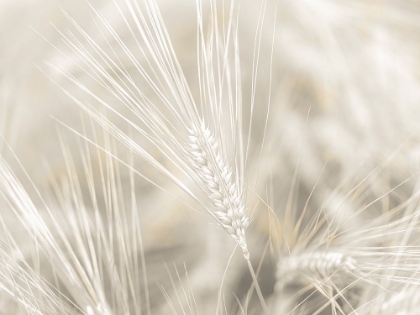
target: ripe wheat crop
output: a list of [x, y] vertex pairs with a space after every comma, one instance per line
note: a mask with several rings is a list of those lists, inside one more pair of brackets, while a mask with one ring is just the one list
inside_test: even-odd
[[[70, 315], [189, 314], [418, 314], [419, 260], [418, 104], [420, 100], [418, 66], [419, 5], [413, 2], [389, 3], [332, 0], [308, 1], [234, 1], [202, 0], [177, 2], [151, 0], [74, 1], [58, 5], [39, 0], [37, 5], [0, 3], [0, 24], [11, 25], [10, 32], [0, 30], [0, 46], [6, 47], [0, 55], [0, 314], [66, 314]], [[29, 19], [25, 22], [9, 20], [20, 15]]]

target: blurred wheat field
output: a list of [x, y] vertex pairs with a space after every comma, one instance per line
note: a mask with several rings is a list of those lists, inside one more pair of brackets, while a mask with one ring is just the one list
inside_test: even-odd
[[163, 0], [63, 1], [5, 1], [0, 2], [0, 239], [0, 314], [83, 314], [87, 315], [154, 314], [407, 314], [420, 314], [419, 292], [419, 197], [420, 119], [419, 68], [420, 5], [415, 1], [268, 0], [264, 1], [188, 0], [178, 2]]

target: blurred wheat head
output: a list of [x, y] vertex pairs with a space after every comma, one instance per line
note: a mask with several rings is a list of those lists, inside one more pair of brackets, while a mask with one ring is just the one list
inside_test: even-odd
[[[417, 5], [409, 2], [373, 4], [362, 1], [231, 2], [214, 0], [175, 4], [150, 0], [85, 4], [83, 14], [70, 8], [53, 12], [49, 19], [58, 21], [48, 32], [34, 27], [48, 57], [36, 58], [29, 52], [19, 57], [51, 82], [39, 99], [12, 97], [15, 78], [30, 78], [25, 67], [0, 83], [0, 134], [0, 187], [2, 226], [0, 257], [1, 312], [8, 314], [261, 314], [396, 314], [415, 314], [418, 283], [418, 237], [417, 128], [418, 74], [416, 69], [417, 45], [404, 39], [418, 34]], [[33, 117], [19, 113], [23, 100], [32, 104], [55, 104]], [[41, 146], [18, 140], [38, 130], [53, 135]], [[52, 127], [41, 127], [49, 113]], [[234, 253], [238, 246], [245, 261]], [[4, 65], [3, 73], [14, 73]], [[185, 14], [186, 24], [178, 24]], [[13, 53], [4, 60], [14, 61]]]

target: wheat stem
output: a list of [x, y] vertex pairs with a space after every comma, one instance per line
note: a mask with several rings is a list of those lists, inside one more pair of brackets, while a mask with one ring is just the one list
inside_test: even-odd
[[249, 269], [251, 275], [254, 283], [257, 294], [264, 312], [264, 313], [268, 315], [269, 313], [269, 311], [264, 299], [255, 273], [249, 258], [246, 258], [246, 259]]

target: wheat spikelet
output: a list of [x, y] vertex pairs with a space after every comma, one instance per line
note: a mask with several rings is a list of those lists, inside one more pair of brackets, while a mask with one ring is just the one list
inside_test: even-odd
[[249, 219], [245, 213], [245, 207], [240, 189], [232, 180], [232, 171], [223, 158], [219, 149], [219, 145], [211, 134], [209, 129], [203, 124], [198, 128], [191, 129], [190, 142], [190, 146], [191, 162], [199, 177], [200, 177], [209, 193], [209, 197], [216, 209], [215, 214], [220, 224], [236, 241], [242, 249], [245, 258], [249, 259], [249, 252], [245, 237], [245, 231], [249, 223]]

